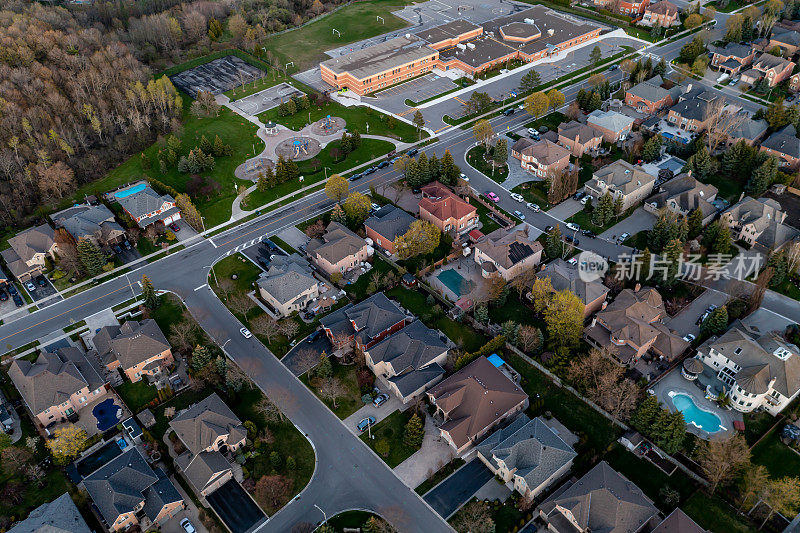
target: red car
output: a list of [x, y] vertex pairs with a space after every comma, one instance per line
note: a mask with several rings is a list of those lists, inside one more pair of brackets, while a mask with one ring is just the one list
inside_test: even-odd
[[176, 224], [178, 223], [173, 223], [169, 225], [169, 226], [172, 231], [176, 232], [180, 231], [180, 227]]
[[498, 196], [493, 192], [487, 192], [486, 195], [490, 200], [496, 203], [500, 200]]

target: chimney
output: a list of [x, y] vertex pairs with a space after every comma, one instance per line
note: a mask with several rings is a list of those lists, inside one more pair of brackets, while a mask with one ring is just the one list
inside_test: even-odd
[[634, 292], [639, 292], [641, 289], [641, 283], [639, 283], [637, 282], [634, 288]]

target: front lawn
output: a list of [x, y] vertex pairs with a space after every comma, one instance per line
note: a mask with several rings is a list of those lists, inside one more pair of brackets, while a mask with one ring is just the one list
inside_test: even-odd
[[[133, 413], [137, 413], [146, 407], [150, 402], [158, 397], [158, 393], [156, 387], [147, 383], [145, 379], [135, 383], [127, 381], [115, 388], [116, 391], [126, 405]], [[165, 333], [168, 334], [168, 329]]]
[[526, 202], [535, 203], [545, 210], [549, 208], [550, 204], [547, 198], [547, 183], [544, 181], [536, 181], [532, 182], [526, 182], [517, 186], [512, 189], [512, 192], [521, 194]]
[[544, 126], [551, 130], [557, 131], [560, 124], [566, 121], [566, 116], [562, 113], [558, 112], [554, 112], [534, 120], [525, 124], [525, 128], [535, 127], [541, 133], [541, 127]]
[[[578, 225], [582, 229], [588, 229], [599, 235], [600, 234], [626, 218], [632, 213], [633, 209], [629, 209], [628, 212], [622, 213], [620, 217], [615, 217], [604, 226], [597, 226], [592, 221], [592, 214], [588, 213], [585, 209], [580, 211], [567, 220], [567, 222], [572, 222]], [[593, 202], [596, 202], [596, 198]]]
[[339, 418], [343, 420], [356, 411], [364, 405], [361, 399], [361, 394], [357, 380], [357, 365], [343, 365], [339, 363], [336, 357], [330, 357], [333, 369], [333, 373], [332, 377], [337, 380], [343, 385], [346, 392], [344, 396], [337, 398], [335, 408], [333, 401], [325, 399], [320, 395], [319, 388], [317, 381], [309, 378], [308, 374], [304, 374], [300, 380], [317, 395]]
[[[236, 254], [227, 257], [221, 260], [214, 265], [214, 273], [210, 275], [211, 286], [224, 302], [224, 297], [219, 292], [219, 288], [214, 280], [214, 274], [219, 283], [223, 283], [223, 280], [231, 280], [234, 292], [248, 292], [253, 290], [253, 285], [257, 280], [261, 271], [256, 265], [240, 254]], [[232, 279], [232, 275], [236, 275], [237, 279]]]
[[473, 205], [476, 207], [479, 219], [482, 224], [480, 231], [485, 235], [486, 235], [501, 227], [494, 219], [489, 217], [490, 210], [481, 203], [476, 201]]
[[503, 183], [508, 176], [509, 171], [508, 162], [502, 166], [493, 167], [493, 165], [485, 159], [486, 155], [486, 150], [483, 145], [479, 145], [470, 149], [467, 153], [467, 158], [469, 163], [472, 167], [491, 179], [498, 183]]
[[[398, 411], [394, 412], [386, 418], [371, 428], [370, 432], [364, 432], [360, 438], [369, 445], [387, 464], [390, 468], [394, 468], [419, 449], [407, 446], [404, 442], [404, 437], [405, 427], [412, 415], [411, 410], [403, 411]], [[386, 457], [382, 456], [375, 448], [377, 443], [385, 439], [389, 444], [389, 452]], [[369, 433], [372, 435], [372, 439], [369, 438]]]
[[648, 237], [648, 230], [643, 230], [630, 237], [623, 242], [624, 246], [632, 247], [642, 251], [649, 246]]

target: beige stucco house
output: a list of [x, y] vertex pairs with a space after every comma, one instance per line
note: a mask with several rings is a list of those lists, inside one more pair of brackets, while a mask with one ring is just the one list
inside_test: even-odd
[[342, 274], [354, 268], [360, 263], [366, 261], [372, 253], [372, 249], [365, 240], [354, 233], [344, 226], [336, 222], [331, 222], [326, 229], [325, 233], [321, 238], [313, 239], [308, 243], [306, 251], [312, 262], [329, 275], [336, 273]]
[[475, 245], [474, 259], [481, 267], [482, 276], [486, 278], [498, 275], [507, 281], [512, 279], [528, 268], [534, 267], [540, 263], [543, 249], [542, 245], [534, 238], [529, 226], [524, 223], [510, 229], [500, 228], [485, 236], [481, 237]]
[[132, 320], [127, 321], [120, 326], [108, 326], [101, 328], [92, 341], [104, 365], [110, 370], [121, 369], [131, 382], [137, 382], [144, 376], [158, 376], [162, 370], [172, 364], [174, 360], [169, 343], [154, 319], [147, 319], [140, 322]]

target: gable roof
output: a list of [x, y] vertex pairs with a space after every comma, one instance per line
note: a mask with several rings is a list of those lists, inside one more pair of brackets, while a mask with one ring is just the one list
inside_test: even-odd
[[419, 199], [419, 207], [430, 213], [432, 216], [441, 221], [445, 221], [451, 218], [458, 220], [476, 213], [477, 208], [462, 199], [445, 186], [438, 182], [434, 182], [422, 187], [423, 198]]
[[55, 353], [41, 353], [34, 363], [21, 359], [13, 360], [8, 372], [9, 376], [32, 412], [36, 415], [49, 408], [67, 402], [72, 395], [85, 388], [92, 392], [106, 383], [96, 365], [78, 348], [71, 346], [57, 349]]
[[518, 140], [512, 147], [512, 150], [526, 156], [535, 158], [540, 163], [546, 165], [554, 164], [570, 155], [569, 150], [547, 139], [543, 139], [536, 141], [523, 137]]
[[505, 414], [528, 398], [526, 393], [483, 356], [474, 361], [430, 389], [428, 393], [435, 401], [436, 405], [446, 413], [446, 422], [439, 427], [448, 433], [456, 447], [460, 448], [478, 436], [482, 431], [498, 422]]
[[352, 256], [358, 253], [367, 246], [367, 242], [344, 226], [336, 222], [330, 222], [326, 229], [325, 233], [321, 239], [317, 238], [310, 241], [307, 246], [307, 253], [311, 256], [318, 255], [326, 260], [331, 264], [335, 264], [344, 259]]
[[738, 43], [736, 42], [729, 42], [721, 47], [712, 45], [708, 48], [714, 53], [726, 57], [734, 57], [739, 59], [743, 59], [749, 56], [752, 52], [752, 46]]
[[178, 502], [183, 500], [180, 494], [166, 475], [160, 468], [156, 468], [154, 471], [158, 479], [155, 483], [146, 489], [143, 494], [145, 498], [143, 510], [151, 521], [155, 521], [164, 506]]
[[121, 234], [125, 231], [120, 224], [116, 222], [114, 215], [105, 205], [83, 205], [72, 207], [52, 215], [51, 218], [57, 226], [62, 228], [70, 234], [76, 241], [85, 238], [95, 239], [102, 242], [113, 236]]
[[650, 5], [646, 8], [646, 12], [662, 15], [677, 15], [678, 11], [677, 6], [667, 0], [662, 0]]
[[761, 53], [760, 55], [756, 56], [752, 64], [752, 68], [761, 72], [765, 72], [772, 69], [775, 69], [780, 72], [789, 66], [792, 62], [786, 59], [767, 53]]
[[216, 451], [203, 451], [197, 454], [193, 454], [187, 451], [176, 459], [176, 463], [195, 489], [202, 491], [215, 479], [221, 474], [231, 469], [231, 466], [222, 454]]
[[29, 269], [27, 263], [32, 260], [36, 254], [48, 253], [54, 246], [54, 229], [46, 224], [44, 224], [25, 230], [8, 239], [9, 248], [0, 252], [6, 263], [10, 271], [16, 276], [26, 273]]
[[292, 301], [301, 294], [313, 288], [319, 284], [306, 260], [296, 253], [286, 256], [277, 255], [272, 260], [268, 269], [260, 274], [257, 285], [282, 304]]
[[411, 224], [415, 219], [414, 217], [402, 209], [390, 204], [387, 204], [378, 210], [364, 222], [365, 227], [369, 228], [388, 240], [393, 242], [399, 236], [403, 235], [408, 231]]
[[[117, 202], [133, 217], [138, 219], [161, 208], [165, 202], [174, 204], [175, 200], [171, 195], [160, 195], [148, 184], [141, 190], [123, 197], [116, 197]], [[155, 217], [142, 218], [138, 223], [140, 227], [144, 227], [152, 221]], [[162, 213], [156, 216], [162, 217], [167, 213]]]
[[784, 28], [775, 25], [770, 39], [779, 43], [797, 47], [800, 46], [800, 33], [792, 29]]
[[703, 214], [704, 218], [718, 210], [711, 203], [716, 197], [718, 190], [715, 186], [698, 181], [688, 173], [682, 173], [661, 185], [657, 194], [645, 201], [654, 204], [659, 208], [666, 206], [669, 202], [674, 202], [681, 210], [689, 212], [699, 208]]
[[246, 437], [247, 433], [240, 420], [215, 392], [204, 399], [183, 411], [170, 421], [170, 425], [186, 448], [194, 454], [197, 454], [213, 445], [219, 438], [224, 436], [227, 443], [236, 444]]
[[522, 224], [511, 229], [499, 228], [481, 238], [474, 246], [485, 254], [496, 264], [508, 269], [531, 256], [542, 251], [543, 247], [533, 236], [527, 224]]
[[580, 530], [607, 533], [629, 533], [639, 531], [658, 511], [651, 500], [633, 483], [610, 467], [606, 461], [602, 461], [560, 495], [543, 503], [541, 509], [548, 517], [572, 515]]
[[772, 134], [762, 142], [762, 146], [783, 154], [796, 158], [800, 158], [800, 139], [797, 138], [794, 126], [790, 124]]
[[627, 90], [627, 93], [640, 98], [648, 102], [653, 103], [657, 102], [672, 94], [670, 91], [662, 87], [664, 80], [660, 75], [657, 75], [636, 85]]
[[16, 522], [6, 533], [91, 533], [91, 531], [68, 493], [64, 493], [53, 501], [41, 505], [32, 511], [26, 519]]
[[607, 294], [611, 291], [599, 280], [595, 280], [588, 282], [581, 279], [577, 267], [570, 265], [561, 258], [557, 258], [546, 265], [545, 269], [537, 273], [537, 277], [542, 278], [549, 278], [553, 289], [557, 291], [568, 290], [577, 295], [585, 305], [590, 303]]
[[581, 145], [593, 139], [601, 137], [601, 134], [588, 125], [575, 121], [571, 121], [569, 122], [560, 124], [558, 128], [558, 134], [572, 140], [576, 139]]
[[675, 508], [651, 533], [708, 533], [707, 530], [703, 529], [679, 508]]
[[674, 112], [683, 118], [700, 121], [707, 120], [710, 105], [718, 98], [716, 94], [707, 91], [693, 92], [688, 97], [682, 98], [674, 105], [670, 108], [670, 112]]
[[595, 171], [591, 180], [596, 188], [597, 182], [601, 180], [605, 182], [610, 188], [619, 190], [624, 194], [628, 194], [655, 181], [655, 177], [646, 172], [641, 166], [631, 164], [623, 160], [617, 160]]
[[125, 322], [120, 326], [116, 325], [103, 327], [93, 338], [94, 345], [105, 364], [118, 360], [123, 369], [131, 368], [144, 361], [171, 348], [169, 343], [154, 319], [146, 319], [141, 321], [129, 320]]
[[133, 512], [145, 502], [144, 492], [159, 480], [136, 446], [132, 448], [113, 459], [84, 479], [83, 484], [101, 514], [108, 524], [113, 524], [120, 515]]

